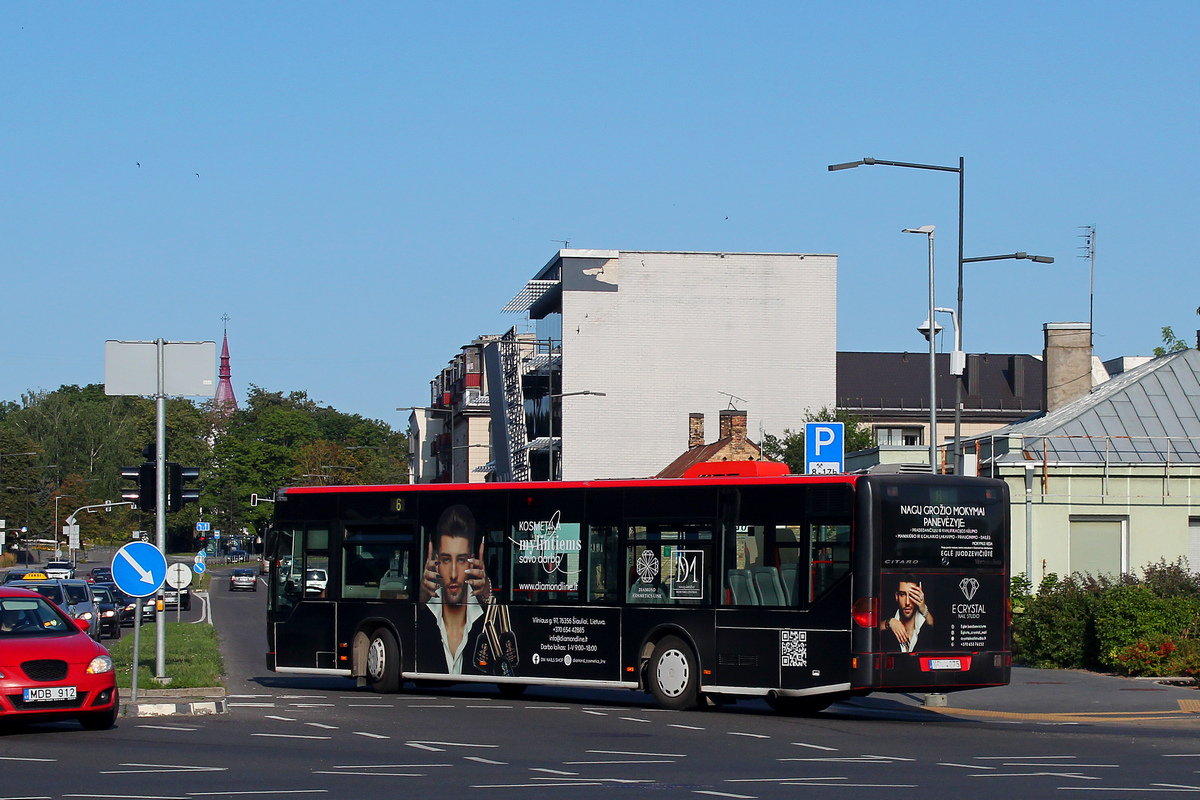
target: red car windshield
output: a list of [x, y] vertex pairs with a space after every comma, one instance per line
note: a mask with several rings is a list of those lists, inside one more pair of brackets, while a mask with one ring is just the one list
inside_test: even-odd
[[65, 634], [79, 630], [49, 603], [45, 599], [25, 597], [1, 597], [0, 602], [0, 640], [10, 638]]

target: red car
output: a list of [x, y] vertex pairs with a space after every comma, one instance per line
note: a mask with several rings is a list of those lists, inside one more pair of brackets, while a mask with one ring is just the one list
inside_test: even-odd
[[0, 722], [47, 721], [74, 717], [87, 729], [106, 729], [112, 727], [119, 713], [119, 698], [112, 659], [105, 648], [94, 640], [73, 620], [41, 595], [25, 589], [0, 587]]

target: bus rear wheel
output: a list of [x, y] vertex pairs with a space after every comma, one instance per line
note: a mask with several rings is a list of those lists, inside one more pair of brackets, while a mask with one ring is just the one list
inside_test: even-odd
[[697, 707], [699, 700], [699, 677], [696, 659], [690, 647], [678, 637], [668, 635], [656, 645], [649, 661], [647, 678], [651, 693], [661, 707], [671, 710], [685, 710]]
[[366, 661], [366, 673], [371, 689], [377, 693], [394, 693], [400, 689], [400, 656], [398, 643], [390, 631], [385, 628], [380, 628], [372, 634], [368, 647]]

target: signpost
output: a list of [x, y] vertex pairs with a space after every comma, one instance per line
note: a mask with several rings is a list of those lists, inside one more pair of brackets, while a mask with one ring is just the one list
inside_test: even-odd
[[161, 550], [153, 544], [138, 541], [129, 543], [121, 547], [113, 558], [112, 571], [114, 582], [121, 591], [135, 598], [135, 622], [131, 687], [132, 702], [137, 702], [138, 666], [140, 651], [140, 631], [142, 615], [142, 598], [156, 594], [165, 582], [167, 571], [167, 562]]
[[835, 474], [844, 472], [844, 424], [840, 422], [805, 422], [805, 474]]

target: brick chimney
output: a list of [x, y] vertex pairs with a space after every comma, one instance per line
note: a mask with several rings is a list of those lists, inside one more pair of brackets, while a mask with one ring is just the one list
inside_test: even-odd
[[1043, 357], [1045, 374], [1044, 389], [1044, 408], [1048, 414], [1086, 395], [1092, 387], [1092, 354], [1090, 325], [1086, 323], [1047, 323], [1043, 325], [1045, 343]]
[[705, 441], [704, 428], [705, 430], [704, 417], [704, 413], [689, 413], [688, 444], [688, 450], [704, 445]]
[[730, 409], [725, 409], [720, 412], [720, 439], [732, 439], [736, 441], [742, 441], [746, 439], [747, 431], [747, 415], [745, 411]]

